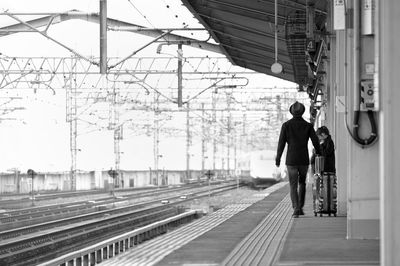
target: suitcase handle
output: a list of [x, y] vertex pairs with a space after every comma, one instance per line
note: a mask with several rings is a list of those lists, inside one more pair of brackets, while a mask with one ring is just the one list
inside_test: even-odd
[[324, 167], [324, 160], [325, 160], [324, 156], [317, 155], [315, 158], [315, 173], [320, 174], [322, 174]]

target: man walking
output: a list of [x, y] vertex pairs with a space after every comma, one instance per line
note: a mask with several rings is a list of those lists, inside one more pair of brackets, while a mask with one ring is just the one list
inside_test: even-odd
[[319, 141], [312, 124], [306, 121], [302, 118], [305, 108], [303, 104], [296, 101], [295, 103], [290, 106], [289, 111], [294, 117], [282, 124], [278, 143], [276, 159], [276, 166], [279, 167], [282, 154], [287, 142], [288, 145], [286, 159], [286, 164], [288, 172], [290, 188], [290, 193], [292, 204], [294, 211], [292, 216], [297, 219], [299, 215], [304, 215], [303, 208], [305, 199], [306, 185], [306, 178], [309, 164], [308, 141], [310, 138], [315, 149], [316, 154], [320, 154], [320, 150]]

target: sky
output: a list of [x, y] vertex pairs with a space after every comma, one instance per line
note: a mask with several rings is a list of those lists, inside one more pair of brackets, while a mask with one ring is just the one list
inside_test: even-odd
[[[71, 163], [69, 148], [70, 133], [69, 125], [66, 121], [66, 109], [65, 90], [41, 90], [35, 91], [21, 88], [3, 89], [0, 85], [0, 109], [23, 108], [0, 116], [0, 171], [4, 172], [16, 167], [22, 171], [31, 168], [40, 171], [62, 171], [69, 170]], [[150, 28], [202, 28], [190, 12], [177, 0], [108, 0], [108, 17]], [[94, 130], [86, 125], [79, 125], [78, 138], [78, 169], [87, 170], [109, 169], [114, 167], [113, 132], [109, 130]], [[70, 51], [39, 34], [32, 33], [18, 33], [1, 37], [0, 46], [0, 63], [6, 66], [11, 57], [71, 57]], [[51, 37], [87, 58], [99, 57], [99, 24], [78, 20], [71, 20], [50, 26], [47, 32]], [[43, 0], [32, 1], [26, 0], [2, 0], [0, 12], [17, 13], [15, 16], [24, 21], [40, 17], [42, 13], [53, 13], [77, 10], [89, 13], [99, 11], [99, 0], [73, 0], [65, 1]], [[124, 137], [121, 147], [121, 168], [130, 169], [147, 169], [153, 167], [153, 136], [137, 135], [132, 131]], [[124, 58], [150, 41], [152, 38], [128, 32], [108, 31], [108, 57]], [[159, 143], [160, 157], [159, 168], [172, 169], [185, 169], [186, 146], [184, 137], [173, 138], [162, 136]], [[249, 86], [288, 87], [294, 88], [295, 84], [264, 75], [249, 75]], [[156, 53], [156, 43], [140, 51], [136, 56], [141, 57], [166, 56], [177, 55], [176, 46], [163, 46], [161, 55]], [[201, 145], [196, 139], [191, 148], [192, 168], [200, 168], [200, 155]], [[184, 46], [184, 56], [221, 56], [221, 55]], [[203, 40], [209, 38], [205, 31], [186, 31], [174, 33]], [[0, 17], [0, 28], [18, 22], [3, 13]], [[10, 101], [12, 96], [19, 99]], [[28, 12], [35, 15], [23, 15]]]

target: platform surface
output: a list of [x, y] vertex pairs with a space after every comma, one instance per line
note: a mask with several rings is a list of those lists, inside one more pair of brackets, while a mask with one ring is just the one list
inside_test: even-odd
[[[157, 247], [151, 244], [140, 253], [133, 250], [100, 264], [103, 265], [150, 265], [165, 266], [172, 265], [197, 266], [206, 265], [210, 266], [217, 265], [257, 265], [264, 266], [271, 265], [282, 266], [311, 265], [315, 266], [350, 265], [379, 265], [379, 240], [346, 240], [346, 216], [338, 217], [331, 216], [315, 217], [312, 208], [311, 186], [307, 187], [305, 215], [298, 218], [291, 218], [292, 210], [290, 205], [288, 184], [266, 196], [210, 229], [200, 234], [183, 245], [167, 252], [167, 247], [174, 238], [171, 238], [169, 242], [164, 242], [166, 249], [162, 252], [151, 254], [151, 247]], [[149, 241], [156, 242], [157, 238]], [[167, 233], [164, 238], [169, 238]]]
[[[220, 264], [230, 265], [224, 261], [238, 245], [238, 243], [243, 242], [247, 243], [246, 238], [258, 225], [262, 224], [263, 220], [277, 207], [288, 194], [288, 184], [282, 188], [272, 193], [267, 197], [254, 204], [243, 211], [237, 214], [219, 226], [209, 231], [198, 238], [192, 241], [178, 250], [170, 254], [157, 264], [158, 266], [169, 265], [222, 265]], [[271, 219], [280, 225], [280, 222], [278, 214]], [[239, 254], [240, 250], [233, 253]], [[281, 213], [283, 216], [287, 213]], [[261, 227], [260, 229], [265, 229]]]
[[346, 216], [330, 217], [325, 214], [323, 217], [315, 217], [312, 209], [311, 194], [311, 189], [307, 187], [307, 196], [305, 210], [305, 216], [301, 216], [293, 220], [291, 229], [287, 235], [280, 253], [274, 264], [278, 266], [305, 265], [379, 265], [380, 254], [379, 253], [379, 240], [366, 240], [346, 239], [346, 228], [347, 220]]

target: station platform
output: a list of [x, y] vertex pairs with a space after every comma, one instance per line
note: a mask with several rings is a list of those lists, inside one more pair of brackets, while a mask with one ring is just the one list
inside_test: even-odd
[[285, 181], [264, 190], [256, 193], [251, 199], [221, 209], [183, 227], [146, 242], [118, 256], [102, 262], [101, 265], [155, 265], [159, 266], [174, 265], [196, 266], [205, 265], [269, 265], [284, 266], [307, 265], [379, 265], [379, 240], [346, 240], [346, 216], [315, 217], [312, 208], [312, 201], [311, 186], [307, 186], [306, 205], [304, 209], [305, 215], [298, 218], [292, 218], [292, 210], [289, 195], [289, 186]]

